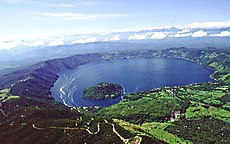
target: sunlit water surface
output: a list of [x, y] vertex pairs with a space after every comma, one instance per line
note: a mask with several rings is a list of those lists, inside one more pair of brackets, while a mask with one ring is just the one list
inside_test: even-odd
[[74, 70], [63, 71], [58, 75], [60, 76], [51, 90], [52, 94], [56, 101], [60, 101], [69, 106], [106, 106], [114, 104], [120, 101], [122, 96], [113, 99], [103, 100], [88, 100], [82, 97], [83, 91], [84, 88], [89, 87], [95, 84], [103, 82], [108, 82], [117, 83], [121, 85], [124, 89], [125, 93], [131, 93], [146, 90], [150, 90], [156, 88], [167, 86], [173, 86], [184, 85], [194, 83], [200, 83], [204, 82], [213, 81], [210, 77], [211, 71], [195, 63], [189, 61], [178, 59], [156, 58], [138, 58], [136, 59], [131, 59], [117, 60], [106, 62], [91, 63], [79, 66], [78, 68]]

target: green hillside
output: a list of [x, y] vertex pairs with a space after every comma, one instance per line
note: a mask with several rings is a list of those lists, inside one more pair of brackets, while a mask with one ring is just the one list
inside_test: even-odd
[[[119, 143], [139, 143], [143, 144], [162, 143], [170, 143], [174, 144], [181, 143], [197, 143], [201, 144], [212, 143], [230, 143], [229, 131], [230, 129], [230, 74], [230, 56], [227, 50], [174, 48], [160, 51], [138, 51], [114, 53], [108, 53], [101, 55], [88, 55], [92, 59], [87, 61], [87, 56], [84, 55], [61, 59], [44, 62], [46, 65], [42, 68], [34, 66], [33, 68], [13, 73], [0, 78], [0, 85], [2, 89], [0, 92], [0, 142], [4, 144], [15, 143], [20, 144], [49, 143], [58, 143], [91, 144], [98, 143], [102, 144]], [[123, 59], [129, 57], [135, 58], [142, 57], [154, 57], [179, 58], [193, 61], [213, 70], [212, 76], [217, 81], [199, 84], [192, 84], [184, 86], [166, 87], [135, 93], [126, 94], [120, 102], [111, 106], [105, 107], [68, 107], [49, 98], [50, 91], [49, 90], [57, 78], [55, 75], [64, 67], [68, 69], [72, 69], [82, 64], [94, 61], [98, 61], [118, 59]], [[73, 66], [69, 62], [77, 61]], [[40, 94], [46, 94], [45, 98]]]

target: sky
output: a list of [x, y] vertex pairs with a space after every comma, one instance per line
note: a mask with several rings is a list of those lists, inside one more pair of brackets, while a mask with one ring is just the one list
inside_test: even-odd
[[61, 35], [89, 33], [108, 31], [125, 31], [137, 29], [144, 29], [154, 27], [187, 25], [196, 23], [215, 22], [229, 22], [230, 18], [230, 0], [0, 0], [0, 41], [4, 41], [18, 39], [28, 39], [36, 37], [47, 37], [55, 35]]

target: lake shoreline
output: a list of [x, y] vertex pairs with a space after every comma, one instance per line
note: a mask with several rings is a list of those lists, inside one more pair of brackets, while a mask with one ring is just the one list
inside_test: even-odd
[[[156, 59], [161, 59], [166, 60], [164, 59], [168, 60], [172, 59], [173, 60], [184, 60], [190, 62], [194, 64], [198, 64], [196, 63], [195, 63], [192, 61], [188, 61], [187, 59], [175, 58], [158, 58]], [[99, 61], [94, 63], [90, 63], [90, 65], [94, 65], [104, 63], [110, 63], [115, 61], [113, 60], [109, 60], [111, 61]], [[188, 84], [173, 85], [171, 86], [184, 86], [190, 84], [195, 84], [195, 83], [186, 83]], [[158, 88], [161, 88], [169, 85], [165, 85], [163, 86], [154, 88], [146, 89], [143, 91], [148, 90], [150, 90]], [[130, 57], [129, 61], [130, 60], [141, 59], [139, 58], [133, 58], [131, 59]], [[154, 59], [156, 58], [152, 58], [148, 57], [149, 58], [143, 58], [148, 60], [150, 59]], [[126, 60], [128, 59], [118, 59], [118, 61], [121, 61]], [[141, 92], [139, 91], [133, 91], [132, 92], [128, 92], [128, 93]], [[74, 107], [80, 107], [82, 106], [78, 106], [74, 105]], [[213, 71], [208, 70], [210, 71], [211, 74]], [[204, 68], [207, 70], [206, 68], [202, 66]], [[122, 95], [120, 98], [122, 99]], [[83, 66], [82, 64], [81, 68]], [[202, 83], [204, 82], [199, 82]], [[196, 83], [196, 85], [197, 84], [199, 83]], [[73, 71], [75, 71], [74, 69]], [[93, 99], [92, 101], [94, 101]]]
[[152, 50], [130, 51], [108, 52], [104, 53], [80, 54], [64, 58], [55, 59], [49, 60], [42, 62], [36, 64], [10, 73], [0, 77], [0, 89], [10, 88], [9, 94], [23, 96], [45, 99], [50, 100], [54, 100], [51, 90], [55, 83], [59, 78], [58, 73], [64, 70], [72, 70], [77, 68], [82, 65], [90, 63], [107, 61], [123, 59], [144, 58], [173, 58], [186, 59], [190, 61], [195, 61], [195, 63], [201, 64], [208, 68], [213, 69], [212, 73], [210, 77], [215, 79], [216, 83], [229, 84], [229, 78], [226, 74], [229, 70], [227, 65], [226, 65], [225, 61], [228, 56], [224, 50], [204, 48], [204, 49], [185, 48], [171, 48], [163, 50]]

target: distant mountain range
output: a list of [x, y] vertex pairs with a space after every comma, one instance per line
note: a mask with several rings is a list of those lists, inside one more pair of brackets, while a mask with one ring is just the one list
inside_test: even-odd
[[[42, 38], [38, 38], [27, 40], [14, 39], [10, 40], [0, 41], [0, 51], [4, 49], [9, 49], [17, 47], [42, 47], [64, 45], [69, 45], [82, 43], [99, 42], [113, 42], [117, 41], [122, 42], [127, 42], [134, 41], [134, 42], [142, 40], [149, 42], [153, 42], [157, 40], [162, 40], [160, 41], [166, 42], [172, 39], [174, 40], [179, 38], [179, 40], [185, 40], [189, 41], [198, 38], [203, 38], [207, 41], [212, 40], [218, 41], [218, 38], [230, 38], [230, 26], [224, 26], [222, 27], [218, 26], [206, 27], [191, 25], [186, 26], [164, 27], [158, 27], [142, 30], [121, 31], [113, 32], [94, 33], [90, 34], [81, 34], [63, 35], [59, 35], [48, 37]], [[229, 45], [225, 45], [225, 47], [229, 47]], [[183, 45], [186, 46], [188, 45]]]
[[202, 27], [203, 26], [198, 27], [194, 24], [189, 26], [165, 27], [159, 27], [143, 30], [134, 31], [112, 32], [88, 34], [63, 35], [46, 38], [42, 38], [35, 40], [20, 40], [4, 41], [0, 41], [0, 75], [9, 71], [13, 69], [34, 64], [46, 60], [56, 58], [66, 57], [71, 56], [76, 54], [97, 53], [112, 51], [135, 50], [141, 50], [146, 49], [155, 50], [171, 48], [176, 47], [199, 48], [215, 47], [216, 48], [230, 48], [230, 26]]

